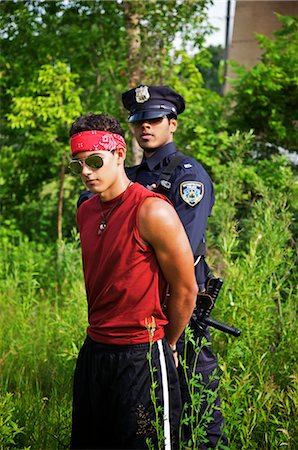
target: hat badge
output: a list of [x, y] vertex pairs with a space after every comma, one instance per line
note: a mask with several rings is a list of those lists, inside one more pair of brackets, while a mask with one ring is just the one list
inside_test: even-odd
[[150, 95], [149, 91], [148, 86], [141, 86], [135, 89], [136, 101], [138, 103], [143, 103], [147, 101], [150, 97]]

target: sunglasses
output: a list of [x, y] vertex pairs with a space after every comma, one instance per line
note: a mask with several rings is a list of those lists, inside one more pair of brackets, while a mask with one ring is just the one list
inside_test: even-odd
[[94, 154], [87, 157], [87, 158], [83, 160], [79, 159], [75, 159], [71, 160], [68, 166], [69, 169], [73, 174], [78, 175], [82, 173], [83, 167], [83, 163], [85, 163], [89, 168], [94, 169], [98, 169], [102, 167], [103, 165], [103, 159], [100, 155], [96, 154]]

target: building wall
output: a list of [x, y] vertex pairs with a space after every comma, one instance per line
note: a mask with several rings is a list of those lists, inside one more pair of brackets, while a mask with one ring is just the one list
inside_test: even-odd
[[[236, 4], [232, 37], [231, 45], [228, 52], [228, 59], [235, 60], [249, 68], [257, 64], [260, 59], [261, 51], [256, 40], [255, 33], [263, 34], [269, 37], [273, 37], [273, 31], [277, 30], [281, 25], [274, 13], [278, 13], [282, 15], [294, 16], [298, 14], [298, 1], [294, 0], [290, 1], [286, 0], [282, 1], [250, 0], [237, 0]], [[233, 76], [228, 68], [228, 78]], [[227, 84], [227, 89], [230, 87]]]

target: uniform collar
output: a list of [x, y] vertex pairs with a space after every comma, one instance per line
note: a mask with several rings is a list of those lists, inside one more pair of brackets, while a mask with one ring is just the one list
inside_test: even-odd
[[143, 156], [142, 164], [146, 163], [150, 171], [151, 171], [160, 163], [167, 157], [171, 155], [172, 154], [177, 152], [176, 147], [174, 142], [170, 142], [170, 143], [156, 149], [155, 153], [150, 158], [146, 159]]

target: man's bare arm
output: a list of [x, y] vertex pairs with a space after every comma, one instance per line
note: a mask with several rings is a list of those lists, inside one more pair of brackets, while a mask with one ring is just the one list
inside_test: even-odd
[[166, 328], [166, 337], [171, 346], [174, 346], [188, 323], [194, 309], [198, 289], [194, 273], [194, 262], [190, 244], [182, 224], [177, 214], [172, 206], [162, 199], [152, 197], [145, 200], [140, 210], [139, 219], [139, 230], [142, 239], [153, 247], [160, 266], [166, 279], [169, 284], [170, 295], [167, 302], [166, 314], [169, 322]]

